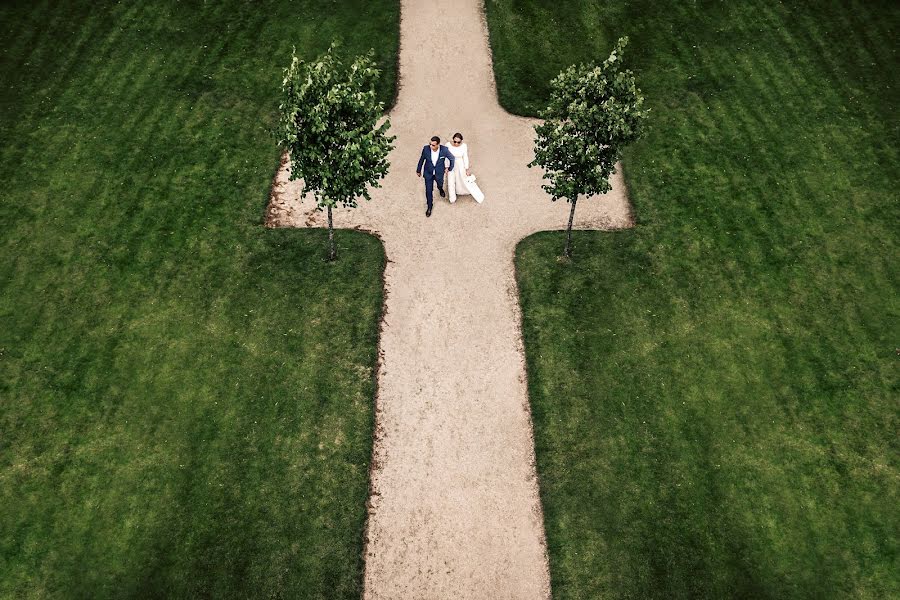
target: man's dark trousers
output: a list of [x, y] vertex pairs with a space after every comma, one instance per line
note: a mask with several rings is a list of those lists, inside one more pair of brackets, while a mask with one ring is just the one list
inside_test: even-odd
[[435, 170], [432, 174], [427, 171], [424, 173], [425, 183], [425, 191], [428, 210], [433, 208], [433, 185], [436, 181], [439, 190], [443, 192], [444, 180], [444, 170]]

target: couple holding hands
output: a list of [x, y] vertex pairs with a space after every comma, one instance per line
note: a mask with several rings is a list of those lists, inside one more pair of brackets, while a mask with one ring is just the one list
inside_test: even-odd
[[[424, 164], [425, 190], [427, 207], [425, 216], [430, 217], [433, 207], [433, 186], [436, 181], [441, 198], [445, 197], [444, 184], [444, 175], [447, 175], [450, 196], [449, 203], [454, 203], [459, 195], [471, 195], [480, 204], [485, 197], [475, 182], [475, 176], [469, 173], [470, 167], [467, 146], [463, 141], [463, 135], [455, 132], [451, 142], [442, 147], [439, 136], [432, 137], [429, 144], [423, 147], [416, 169], [417, 176], [422, 176]], [[458, 159], [462, 160], [462, 169], [454, 169], [455, 164]], [[449, 166], [445, 163], [449, 160]]]

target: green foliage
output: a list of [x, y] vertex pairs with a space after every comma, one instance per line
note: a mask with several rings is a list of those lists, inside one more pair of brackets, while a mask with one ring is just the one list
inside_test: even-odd
[[382, 292], [383, 247], [375, 237], [348, 231], [339, 239], [346, 261], [322, 265], [323, 230], [265, 229], [261, 223], [280, 156], [270, 134], [278, 119], [276, 94], [293, 45], [305, 58], [320, 55], [337, 35], [346, 35], [346, 49], [357, 54], [375, 46], [385, 71], [378, 85], [381, 100], [391, 100], [400, 10], [395, 0], [256, 0], [120, 2], [69, 0], [62, 2], [0, 2], [0, 179], [3, 189], [0, 204], [0, 598], [359, 598], [373, 417], [374, 371]]
[[630, 598], [875, 599], [900, 597], [900, 515], [897, 340], [900, 335], [900, 203], [896, 202], [900, 170], [897, 56], [900, 4], [886, 0], [722, 3], [645, 0], [486, 0], [500, 96], [508, 108], [531, 115], [550, 98], [546, 82], [564, 66], [605, 53], [615, 35], [629, 35], [628, 61], [639, 77], [654, 124], [624, 153], [623, 166], [638, 225], [625, 232], [573, 232], [584, 259], [558, 263], [562, 233], [542, 232], [522, 242], [517, 251], [529, 389], [554, 595], [558, 599]]
[[283, 100], [279, 107], [280, 113], [279, 143], [288, 148], [291, 165], [291, 179], [303, 178], [304, 193], [311, 192], [317, 200], [317, 208], [333, 207], [339, 204], [355, 208], [357, 198], [361, 196], [369, 200], [368, 186], [380, 187], [379, 180], [387, 173], [389, 166], [387, 159], [395, 137], [386, 135], [391, 123], [386, 118], [380, 126], [376, 122], [382, 117], [384, 106], [377, 98], [375, 87], [379, 74], [370, 55], [358, 57], [346, 68], [331, 46], [326, 53], [308, 64], [294, 54], [283, 80]]
[[553, 202], [562, 197], [572, 201], [583, 195], [603, 194], [611, 189], [609, 181], [625, 147], [640, 137], [640, 126], [648, 111], [643, 107], [644, 99], [636, 85], [633, 73], [623, 67], [623, 54], [628, 38], [624, 37], [619, 39], [612, 53], [598, 66], [572, 65], [552, 80], [549, 104], [540, 116], [546, 121], [536, 127], [535, 158], [529, 166], [539, 165], [545, 170], [544, 179], [550, 180], [550, 184], [541, 186], [551, 195]]

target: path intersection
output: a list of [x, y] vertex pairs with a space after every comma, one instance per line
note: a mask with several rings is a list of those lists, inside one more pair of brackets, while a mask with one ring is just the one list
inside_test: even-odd
[[[401, 1], [400, 90], [397, 103], [389, 115], [396, 146], [390, 156], [391, 169], [369, 201], [361, 200], [358, 208], [334, 211], [335, 227], [369, 230], [384, 240], [388, 262], [385, 274], [385, 315], [381, 331], [375, 442], [365, 550], [364, 597], [369, 599], [408, 598], [549, 598], [549, 575], [535, 463], [518, 300], [513, 262], [516, 243], [536, 231], [565, 229], [569, 205], [562, 201], [553, 204], [541, 187], [541, 170], [525, 166], [533, 159], [534, 120], [509, 115], [498, 104], [481, 0], [458, 0], [453, 3]], [[436, 194], [433, 216], [425, 218], [424, 185], [414, 172], [421, 149], [434, 134], [446, 141], [459, 130], [470, 149], [471, 168], [487, 198], [481, 205], [464, 195], [453, 206]], [[300, 182], [290, 182], [287, 162], [278, 173], [269, 210], [270, 226], [323, 227], [325, 214], [314, 211], [314, 200], [300, 197]], [[630, 209], [620, 174], [615, 176], [611, 193], [578, 203], [576, 229], [617, 229], [631, 226]]]

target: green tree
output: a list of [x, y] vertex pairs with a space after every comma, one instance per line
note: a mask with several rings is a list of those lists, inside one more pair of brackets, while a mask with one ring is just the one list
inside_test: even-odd
[[336, 258], [333, 227], [332, 208], [338, 205], [355, 208], [359, 197], [371, 200], [367, 186], [380, 187], [379, 181], [389, 170], [388, 155], [395, 137], [386, 135], [391, 123], [386, 118], [380, 126], [377, 121], [383, 116], [383, 104], [377, 100], [374, 86], [380, 73], [372, 59], [373, 53], [358, 57], [347, 67], [336, 55], [336, 49], [333, 44], [327, 52], [312, 62], [304, 62], [293, 53], [291, 64], [284, 72], [278, 141], [289, 153], [291, 173], [290, 179], [303, 179], [303, 194], [310, 193], [315, 197], [317, 210], [327, 209], [329, 236], [329, 261]]
[[624, 37], [619, 39], [614, 50], [599, 66], [581, 65], [568, 67], [551, 81], [551, 98], [547, 108], [540, 114], [545, 122], [536, 126], [535, 157], [528, 167], [539, 165], [546, 171], [543, 178], [551, 181], [541, 187], [550, 194], [553, 201], [564, 198], [571, 203], [565, 250], [565, 257], [571, 257], [571, 233], [577, 201], [580, 196], [590, 196], [608, 192], [611, 188], [610, 179], [625, 147], [640, 137], [641, 124], [650, 109], [643, 108], [643, 97], [636, 85], [633, 73], [623, 67], [622, 55], [629, 38]]

